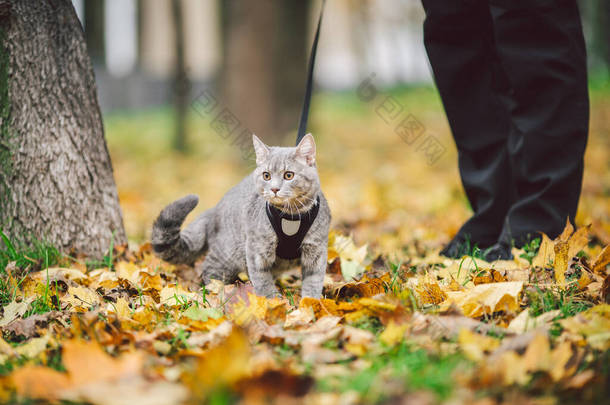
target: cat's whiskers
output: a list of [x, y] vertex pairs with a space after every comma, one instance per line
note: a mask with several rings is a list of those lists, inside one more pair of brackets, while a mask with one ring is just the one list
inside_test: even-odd
[[[296, 200], [295, 198], [295, 202], [297, 203], [302, 207], [304, 212], [308, 211], [308, 209], [304, 203], [300, 201], [301, 200], [297, 198]], [[299, 210], [299, 219], [300, 217], [301, 212]]]

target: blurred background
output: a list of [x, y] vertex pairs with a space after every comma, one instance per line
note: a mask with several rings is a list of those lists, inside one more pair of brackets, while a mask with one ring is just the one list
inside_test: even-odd
[[[209, 207], [253, 168], [250, 134], [255, 133], [269, 144], [289, 145], [293, 144], [304, 92], [306, 66], [321, 1], [299, 0], [72, 0], [83, 26], [96, 74], [98, 93], [128, 237], [136, 244], [148, 239], [152, 222], [164, 205], [190, 192], [202, 197], [197, 212]], [[335, 227], [354, 234], [357, 241], [396, 255], [438, 248], [452, 236], [471, 212], [459, 181], [455, 148], [436, 89], [433, 85], [421, 34], [424, 14], [419, 0], [328, 0], [316, 63], [316, 86], [309, 126], [318, 144], [318, 163], [324, 191], [331, 204]], [[576, 223], [593, 225], [595, 237], [610, 244], [610, 13], [608, 0], [580, 0], [589, 55], [591, 100], [591, 134], [586, 160], [585, 186]]]

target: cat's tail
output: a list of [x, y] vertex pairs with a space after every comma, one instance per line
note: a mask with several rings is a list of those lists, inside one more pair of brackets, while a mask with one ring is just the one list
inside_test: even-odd
[[205, 233], [205, 219], [204, 214], [191, 223], [188, 227], [181, 231], [181, 226], [188, 214], [195, 208], [199, 200], [197, 196], [191, 194], [173, 202], [163, 209], [154, 223], [151, 237], [151, 241], [155, 254], [162, 259], [172, 263], [193, 263], [203, 252], [206, 238]]

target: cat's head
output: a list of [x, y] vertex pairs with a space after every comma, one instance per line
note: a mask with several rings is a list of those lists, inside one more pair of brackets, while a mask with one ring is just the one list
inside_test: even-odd
[[320, 186], [315, 157], [316, 153], [315, 141], [311, 134], [307, 134], [296, 147], [270, 147], [266, 145], [257, 137], [253, 134], [253, 142], [256, 155], [256, 168], [254, 172], [256, 188], [264, 199], [283, 211], [290, 213], [294, 213], [306, 211], [316, 199], [316, 195], [319, 190]]

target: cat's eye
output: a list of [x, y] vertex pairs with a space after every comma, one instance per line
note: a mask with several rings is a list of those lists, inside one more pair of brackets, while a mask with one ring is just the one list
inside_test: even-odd
[[263, 179], [267, 181], [269, 181], [271, 178], [271, 176], [269, 172], [263, 172]]
[[284, 179], [287, 180], [292, 180], [294, 177], [294, 172], [290, 171], [286, 171], [284, 174]]

